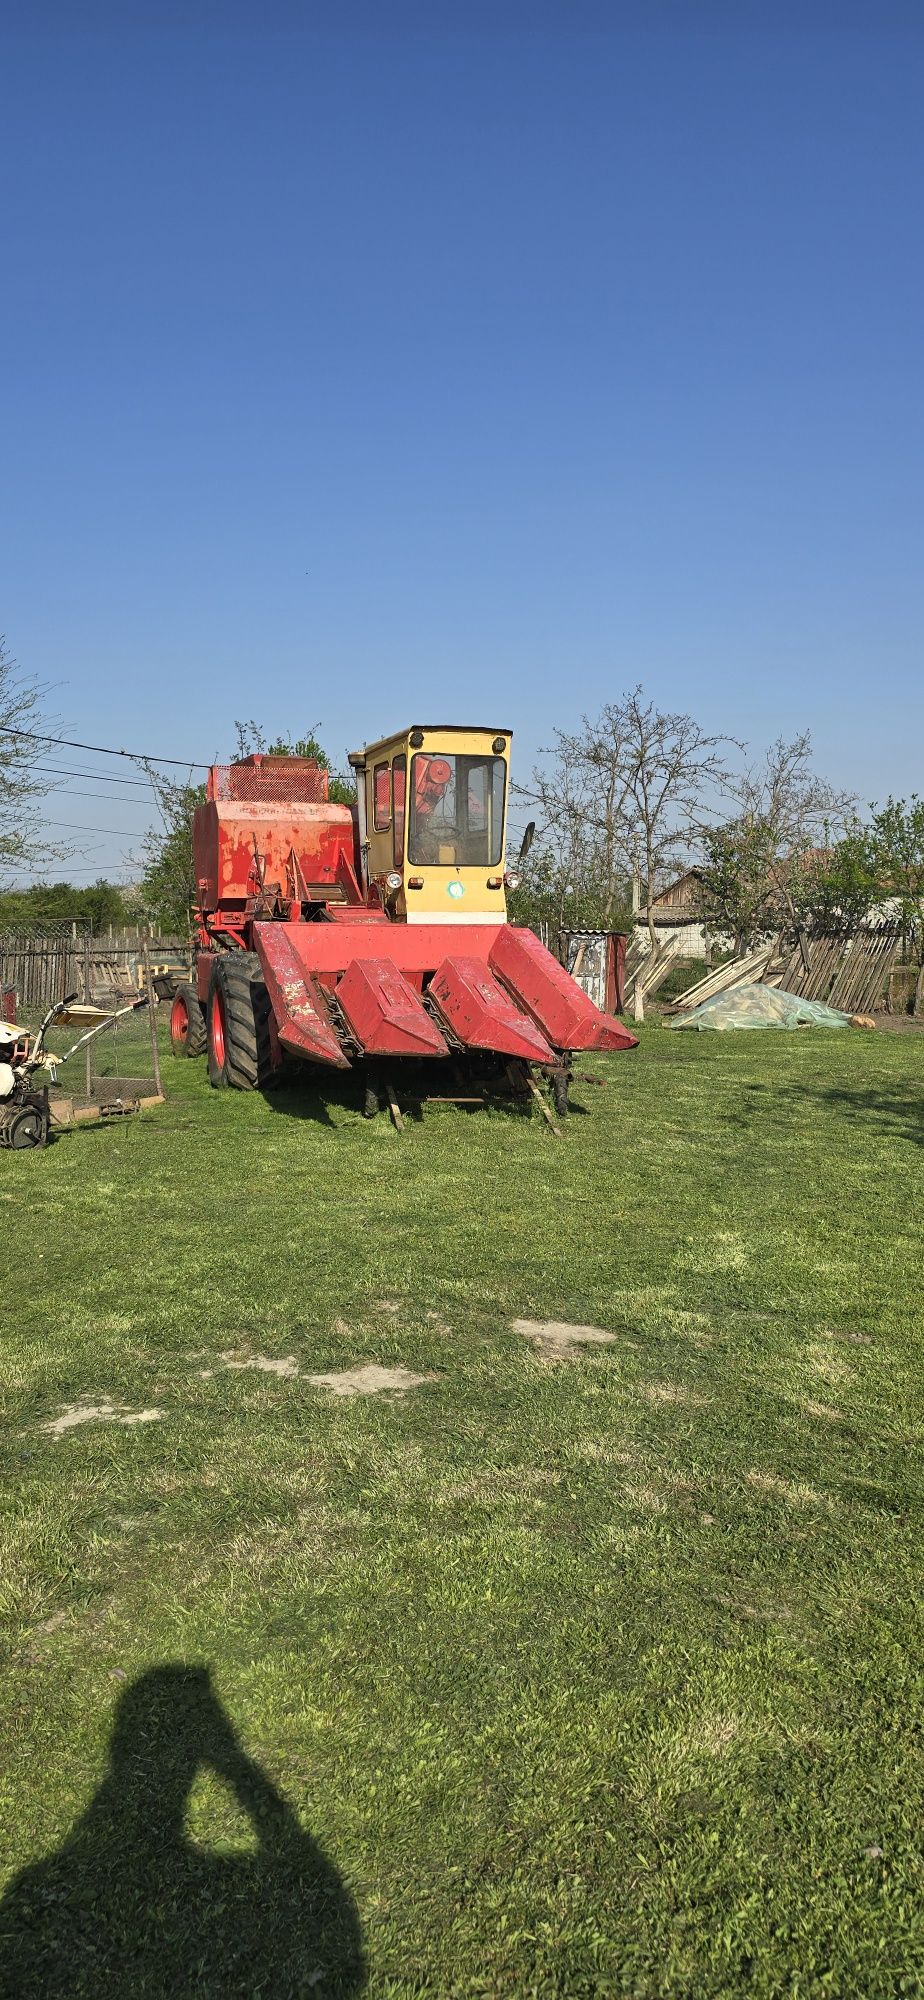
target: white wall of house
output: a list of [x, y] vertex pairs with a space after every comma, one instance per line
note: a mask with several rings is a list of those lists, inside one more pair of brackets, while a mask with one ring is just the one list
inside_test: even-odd
[[[660, 949], [678, 930], [682, 930], [683, 943], [681, 949], [682, 956], [693, 958], [704, 958], [706, 950], [706, 933], [703, 925], [699, 923], [686, 924], [681, 927], [675, 924], [661, 925], [655, 923], [655, 936]], [[646, 957], [651, 949], [650, 938], [647, 924], [643, 922], [637, 926], [636, 934]], [[713, 947], [718, 942], [713, 938]]]
[[[680, 951], [683, 958], [702, 959], [706, 958], [707, 942], [707, 932], [703, 923], [692, 923], [681, 926], [673, 925], [659, 925], [655, 923], [655, 935], [660, 948], [681, 928], [683, 941]], [[734, 940], [731, 936], [712, 933], [709, 939], [713, 953], [726, 954], [734, 949]], [[637, 925], [635, 934], [644, 957], [650, 952], [650, 941], [647, 924], [643, 920]]]

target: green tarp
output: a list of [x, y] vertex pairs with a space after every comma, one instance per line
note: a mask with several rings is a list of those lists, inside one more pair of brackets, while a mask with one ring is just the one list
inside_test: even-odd
[[692, 1011], [674, 1017], [670, 1024], [674, 1029], [720, 1030], [776, 1027], [790, 1029], [808, 1026], [842, 1028], [850, 1025], [851, 1016], [841, 1011], [759, 983], [743, 983], [707, 999]]

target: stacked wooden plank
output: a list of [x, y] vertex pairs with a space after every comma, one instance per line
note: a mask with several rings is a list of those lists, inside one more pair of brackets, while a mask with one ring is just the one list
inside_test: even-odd
[[630, 990], [644, 960], [650, 953], [650, 943], [647, 932], [638, 927], [632, 932], [627, 942], [624, 961], [626, 990]]
[[644, 1004], [664, 982], [677, 960], [683, 955], [685, 943], [683, 931], [679, 928], [667, 934], [657, 954], [649, 953], [633, 964], [631, 970], [627, 969], [625, 983], [627, 996], [631, 996], [636, 1019], [642, 1019]]
[[726, 961], [702, 978], [675, 1001], [673, 1011], [687, 1011], [697, 1006], [703, 1001], [742, 983], [758, 983], [778, 958], [776, 943], [762, 945]]

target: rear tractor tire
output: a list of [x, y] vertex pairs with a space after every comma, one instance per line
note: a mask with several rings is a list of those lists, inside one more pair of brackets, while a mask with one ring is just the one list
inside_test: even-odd
[[174, 1055], [180, 1057], [197, 1057], [205, 1053], [207, 1042], [206, 1017], [195, 986], [192, 982], [184, 981], [179, 984], [171, 1006], [170, 1023], [171, 1044]]
[[246, 1090], [264, 1090], [276, 1080], [278, 1072], [274, 1064], [270, 1028], [271, 1006], [258, 957], [255, 953], [235, 952], [217, 958], [212, 969], [208, 1003], [208, 1074], [213, 1087]]

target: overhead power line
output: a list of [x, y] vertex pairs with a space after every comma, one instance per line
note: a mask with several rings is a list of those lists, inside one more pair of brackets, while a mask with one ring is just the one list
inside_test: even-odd
[[[54, 877], [54, 884], [67, 882], [71, 877], [83, 874], [91, 875], [106, 882], [115, 882], [118, 887], [118, 876], [97, 863], [64, 868], [62, 863], [62, 872]], [[137, 880], [137, 872], [125, 875], [123, 871], [131, 865], [121, 861], [113, 865], [114, 869], [121, 872], [123, 884]], [[14, 888], [14, 893], [22, 893], [27, 889], [34, 886], [42, 886], [42, 882], [37, 882], [34, 872], [28, 882], [20, 881]], [[47, 867], [44, 872], [43, 882], [47, 886], [51, 878], [51, 868]]]
[[63, 767], [47, 762], [43, 758], [36, 760], [33, 768], [37, 771], [95, 780], [104, 780], [108, 783], [124, 787], [135, 787], [149, 791], [151, 782], [150, 778], [130, 778], [96, 769]]
[[59, 822], [52, 819], [42, 817], [42, 825], [57, 827], [86, 832], [109, 834], [115, 837], [126, 837], [134, 839], [140, 837], [136, 831], [124, 829], [101, 828], [80, 823]]
[[131, 761], [171, 765], [183, 768], [210, 768], [204, 760], [182, 759], [158, 756], [153, 753], [136, 753], [107, 746], [93, 745], [85, 742], [40, 734], [36, 732], [6, 727], [3, 733], [25, 740], [76, 748], [97, 754], [103, 754], [125, 758]]
[[[133, 802], [123, 793], [119, 794], [111, 791], [85, 790], [78, 787], [61, 787], [55, 786], [52, 793], [56, 797], [67, 797], [74, 796], [116, 803], [121, 809]], [[151, 799], [134, 801], [141, 811], [149, 812], [152, 808]]]

